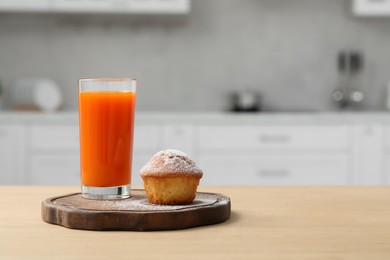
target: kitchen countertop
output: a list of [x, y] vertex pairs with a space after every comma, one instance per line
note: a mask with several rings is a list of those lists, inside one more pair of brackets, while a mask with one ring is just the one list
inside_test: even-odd
[[232, 214], [229, 220], [221, 224], [176, 231], [152, 232], [104, 232], [73, 230], [43, 222], [40, 216], [40, 203], [46, 198], [78, 191], [79, 187], [68, 187], [0, 186], [0, 204], [2, 208], [0, 216], [0, 259], [20, 258], [25, 259], [101, 259], [116, 258], [143, 259], [147, 258], [160, 259], [343, 259], [390, 259], [390, 187], [199, 187], [200, 191], [216, 192], [228, 195], [232, 202]]
[[[187, 124], [194, 123], [202, 123], [210, 125], [223, 123], [224, 124], [282, 124], [351, 124], [390, 124], [390, 112], [383, 111], [371, 112], [325, 112], [279, 113], [275, 112], [245, 113], [217, 112], [149, 112], [137, 111], [135, 119], [137, 123], [176, 123], [183, 123]], [[61, 123], [68, 124], [78, 124], [78, 115], [77, 111], [56, 112], [52, 113], [34, 112], [24, 112], [2, 111], [0, 114], [0, 123], [7, 124]]]

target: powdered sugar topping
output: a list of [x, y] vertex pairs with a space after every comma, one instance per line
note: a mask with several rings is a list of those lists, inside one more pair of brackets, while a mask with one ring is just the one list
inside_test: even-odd
[[64, 198], [60, 198], [56, 200], [56, 204], [62, 205], [66, 205], [67, 207], [76, 208], [87, 210], [108, 211], [127, 211], [146, 212], [167, 211], [182, 210], [194, 208], [202, 207], [215, 204], [220, 202], [217, 194], [211, 193], [207, 193], [197, 192], [194, 200], [191, 204], [181, 205], [158, 205], [149, 203], [144, 190], [132, 190], [131, 197], [127, 199], [113, 200], [94, 200], [84, 199], [80, 200], [80, 193], [70, 196]]
[[147, 164], [142, 168], [140, 172], [141, 176], [160, 175], [160, 174], [169, 175], [174, 175], [180, 173], [190, 174], [200, 176], [204, 175], [201, 169], [197, 167], [194, 161], [190, 159], [188, 155], [181, 151], [173, 149], [168, 149], [160, 151], [153, 156]]

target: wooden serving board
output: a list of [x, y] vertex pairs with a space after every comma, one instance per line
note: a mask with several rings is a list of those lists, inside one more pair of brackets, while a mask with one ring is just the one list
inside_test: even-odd
[[41, 212], [43, 221], [48, 223], [55, 224], [74, 229], [93, 230], [103, 231], [108, 230], [143, 231], [174, 230], [214, 224], [220, 223], [225, 221], [230, 217], [231, 205], [230, 198], [222, 194], [208, 193], [198, 192], [195, 199], [192, 204], [184, 205], [155, 205], [149, 203], [144, 190], [132, 190], [131, 198], [119, 200], [94, 200], [82, 198], [81, 193], [76, 193], [49, 198], [42, 202]]

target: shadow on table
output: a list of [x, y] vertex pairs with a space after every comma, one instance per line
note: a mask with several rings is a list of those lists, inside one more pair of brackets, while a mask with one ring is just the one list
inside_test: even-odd
[[214, 224], [202, 226], [191, 228], [192, 229], [200, 230], [215, 227], [219, 227], [219, 228], [223, 226], [228, 226], [238, 222], [241, 218], [241, 214], [236, 211], [231, 211], [230, 218], [225, 221], [221, 223]]
[[236, 211], [231, 211], [231, 213], [229, 219], [224, 222], [217, 224], [215, 225], [229, 225], [237, 222], [241, 219], [241, 215]]

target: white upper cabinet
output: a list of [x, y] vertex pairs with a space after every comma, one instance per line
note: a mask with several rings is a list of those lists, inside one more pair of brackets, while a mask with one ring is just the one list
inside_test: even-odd
[[116, 6], [114, 3], [118, 1], [108, 0], [54, 0], [51, 8], [54, 12], [67, 13], [109, 13], [114, 11]]
[[64, 13], [109, 13], [114, 14], [118, 13], [131, 14], [131, 13], [138, 14], [185, 14], [190, 12], [190, 0], [2, 0], [0, 3], [0, 12], [41, 12]]
[[16, 12], [14, 11], [23, 12], [45, 12], [49, 11], [50, 1], [51, 0], [3, 0], [1, 1], [0, 2], [0, 11], [5, 12]]
[[122, 12], [145, 13], [153, 13], [160, 14], [164, 13], [168, 14], [172, 13], [173, 14], [185, 14], [190, 12], [190, 0], [114, 0], [117, 11], [122, 10]]
[[362, 16], [390, 16], [390, 0], [353, 0], [353, 11], [355, 15]]

